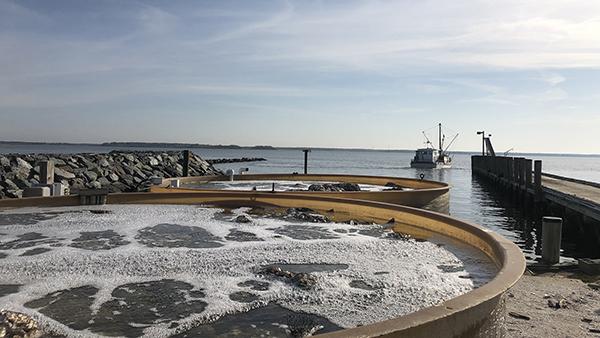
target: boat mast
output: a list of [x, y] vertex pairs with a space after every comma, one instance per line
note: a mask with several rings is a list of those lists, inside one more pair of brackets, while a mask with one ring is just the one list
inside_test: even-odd
[[439, 144], [438, 142], [439, 146], [440, 156], [443, 151], [442, 146], [442, 137], [441, 124], [440, 122], [438, 126], [439, 128]]

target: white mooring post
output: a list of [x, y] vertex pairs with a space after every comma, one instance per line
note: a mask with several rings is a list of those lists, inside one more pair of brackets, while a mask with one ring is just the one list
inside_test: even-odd
[[562, 218], [556, 217], [552, 217], [544, 216], [542, 222], [542, 260], [549, 264], [554, 264], [559, 263], [560, 258], [560, 254], [562, 231]]

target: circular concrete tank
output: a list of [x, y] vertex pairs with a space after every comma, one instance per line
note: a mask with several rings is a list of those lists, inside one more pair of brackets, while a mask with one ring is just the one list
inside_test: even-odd
[[[322, 191], [278, 191], [278, 184], [274, 193], [285, 195], [289, 194], [341, 198], [348, 198], [360, 200], [367, 200], [411, 206], [444, 213], [449, 213], [449, 185], [445, 183], [425, 180], [394, 177], [355, 175], [321, 174], [247, 174], [234, 176], [234, 182], [260, 182], [267, 185], [270, 191], [270, 182], [308, 182], [312, 183], [325, 182], [348, 183], [369, 185], [375, 187], [387, 188], [362, 191], [338, 191], [334, 192]], [[152, 192], [179, 191], [184, 192], [189, 190], [200, 191], [210, 191], [219, 190], [218, 186], [211, 186], [210, 182], [225, 182], [229, 181], [229, 176], [204, 176], [200, 177], [185, 177], [164, 179], [160, 186], [151, 188]], [[179, 188], [170, 188], [171, 181], [179, 181]], [[245, 193], [255, 193], [248, 188]], [[242, 190], [234, 190], [238, 192], [245, 192]]]
[[[285, 194], [229, 192], [181, 192], [114, 194], [108, 197], [108, 204], [207, 204], [219, 206], [247, 206], [304, 207], [323, 212], [371, 220], [380, 223], [392, 221], [413, 233], [422, 237], [433, 236], [444, 236], [476, 249], [487, 256], [498, 268], [498, 274], [483, 286], [434, 306], [425, 308], [403, 316], [367, 325], [319, 335], [325, 337], [502, 337], [506, 334], [502, 324], [505, 313], [504, 294], [521, 276], [525, 267], [525, 260], [517, 246], [508, 240], [489, 230], [442, 214], [404, 206], [376, 202], [313, 196], [308, 194], [299, 195]], [[0, 201], [0, 208], [8, 208], [32, 206], [72, 206], [79, 205], [79, 198], [75, 196], [46, 198], [31, 198]]]

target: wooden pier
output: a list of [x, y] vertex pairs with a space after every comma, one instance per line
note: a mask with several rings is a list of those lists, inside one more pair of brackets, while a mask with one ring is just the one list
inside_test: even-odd
[[542, 161], [529, 159], [522, 157], [483, 156], [478, 155], [471, 158], [472, 170], [473, 174], [490, 182], [495, 186], [512, 194], [515, 198], [519, 206], [528, 211], [535, 211], [545, 215], [558, 216], [564, 218], [564, 230], [581, 239], [581, 244], [590, 255], [600, 257], [600, 184], [542, 172]]

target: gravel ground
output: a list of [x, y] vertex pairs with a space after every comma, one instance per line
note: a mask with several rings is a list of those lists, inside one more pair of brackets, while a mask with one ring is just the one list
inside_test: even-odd
[[547, 273], [536, 275], [527, 272], [514, 287], [509, 291], [507, 299], [507, 337], [530, 337], [534, 338], [543, 337], [600, 337], [600, 292], [594, 288], [600, 284], [587, 284], [598, 280], [600, 276], [592, 277], [560, 272], [562, 273]]

